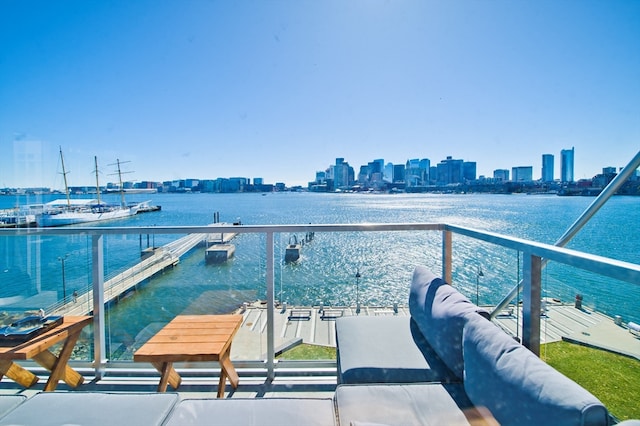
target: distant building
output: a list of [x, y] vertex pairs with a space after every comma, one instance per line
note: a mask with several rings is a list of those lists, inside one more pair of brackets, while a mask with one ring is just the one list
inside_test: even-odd
[[349, 166], [348, 162], [344, 162], [344, 158], [336, 158], [336, 162], [334, 166], [332, 166], [331, 174], [332, 174], [335, 189], [341, 189], [348, 188], [354, 180], [353, 177], [354, 173], [352, 168]]
[[463, 160], [459, 159], [454, 159], [450, 156], [446, 156], [448, 157], [437, 164], [437, 184], [443, 185], [463, 183], [464, 177], [464, 173]]
[[464, 162], [463, 165], [463, 176], [464, 180], [469, 181], [475, 181], [476, 179], [477, 173], [476, 171], [477, 167], [476, 162]]
[[570, 149], [566, 149], [561, 150], [561, 182], [574, 182], [574, 146]]
[[[395, 173], [394, 168], [397, 166], [390, 162], [386, 164], [384, 168], [383, 179], [386, 182], [393, 182], [395, 178], [394, 179]], [[400, 165], [403, 169], [403, 176], [404, 174], [404, 165]]]
[[533, 166], [519, 166], [517, 167], [512, 167], [512, 182], [529, 182], [533, 180]]
[[392, 182], [395, 183], [401, 183], [405, 181], [405, 171], [406, 169], [404, 165], [400, 164], [397, 164], [393, 166], [393, 177]]
[[406, 162], [405, 169], [405, 182], [407, 187], [425, 186], [429, 184], [430, 166], [430, 159], [411, 159]]
[[544, 182], [554, 182], [554, 156], [551, 154], [542, 154], [542, 167], [541, 180]]

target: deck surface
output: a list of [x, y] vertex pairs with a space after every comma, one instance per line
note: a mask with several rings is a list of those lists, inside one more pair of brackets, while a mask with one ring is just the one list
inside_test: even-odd
[[[545, 343], [567, 340], [605, 349], [640, 359], [640, 339], [631, 334], [625, 324], [617, 325], [612, 318], [588, 309], [579, 310], [572, 305], [548, 302], [545, 307], [545, 313], [541, 318], [541, 343]], [[355, 307], [313, 307], [286, 307], [276, 308], [275, 319], [275, 350], [285, 348], [298, 342], [335, 347], [335, 319], [340, 316], [356, 316]], [[243, 359], [261, 359], [267, 351], [266, 338], [267, 306], [257, 302], [246, 307], [242, 313], [243, 322], [234, 340], [232, 351], [232, 358]], [[511, 312], [507, 311], [493, 320], [513, 336], [521, 336], [518, 326], [522, 324], [522, 312], [514, 307]], [[408, 306], [388, 307], [363, 307], [358, 315], [381, 316], [410, 316]]]

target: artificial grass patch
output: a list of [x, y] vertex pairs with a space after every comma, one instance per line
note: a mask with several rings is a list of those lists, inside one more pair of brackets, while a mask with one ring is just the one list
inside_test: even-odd
[[284, 352], [276, 358], [286, 360], [336, 360], [336, 348], [317, 345], [306, 344], [302, 344]]
[[640, 409], [637, 398], [640, 393], [640, 363], [637, 359], [602, 350], [562, 341], [541, 345], [541, 359], [563, 374], [582, 386], [603, 402], [613, 416], [621, 420], [632, 419], [640, 419]]

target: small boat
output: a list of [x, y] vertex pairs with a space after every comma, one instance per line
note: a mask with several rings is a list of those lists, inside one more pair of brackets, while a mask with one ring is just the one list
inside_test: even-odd
[[289, 240], [289, 243], [286, 248], [285, 253], [285, 262], [290, 263], [294, 262], [299, 260], [301, 251], [302, 245], [298, 243], [297, 237], [294, 235], [292, 235]]
[[[69, 195], [69, 190], [67, 182], [63, 155], [60, 147], [60, 157], [62, 166], [66, 195], [66, 199], [58, 199], [42, 205], [42, 211], [36, 215], [36, 222], [39, 227], [51, 227], [101, 221], [124, 218], [137, 214], [138, 210], [146, 204], [140, 203], [132, 205], [126, 205], [123, 192], [121, 195], [122, 199], [120, 204], [106, 204], [100, 201], [100, 189], [98, 179], [98, 174], [97, 157], [95, 157], [96, 191], [97, 199], [71, 199]], [[120, 187], [122, 188], [120, 164], [118, 159], [118, 174], [120, 177]]]

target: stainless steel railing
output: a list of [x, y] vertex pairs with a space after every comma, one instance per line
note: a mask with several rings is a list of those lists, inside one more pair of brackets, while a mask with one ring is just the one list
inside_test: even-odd
[[[300, 225], [296, 224], [268, 225], [216, 226], [216, 232], [261, 234], [265, 236], [266, 269], [265, 282], [267, 301], [267, 354], [264, 363], [269, 377], [273, 377], [275, 369], [275, 336], [274, 323], [275, 301], [275, 242], [274, 235], [284, 233], [386, 232], [406, 232], [425, 231], [440, 232], [442, 236], [442, 274], [449, 283], [452, 277], [453, 240], [457, 235], [523, 253], [523, 317], [522, 330], [523, 344], [535, 353], [539, 354], [540, 336], [541, 274], [543, 261], [552, 261], [637, 285], [640, 284], [640, 265], [532, 241], [474, 229], [446, 224], [418, 223], [381, 223], [377, 224], [332, 224]], [[154, 226], [150, 227], [96, 227], [0, 229], [0, 237], [23, 235], [53, 236], [88, 235], [91, 240], [91, 267], [92, 303], [94, 315], [94, 365], [98, 378], [102, 375], [107, 364], [105, 346], [105, 290], [104, 267], [104, 239], [105, 235], [148, 234], [206, 234], [212, 232], [209, 226]]]

